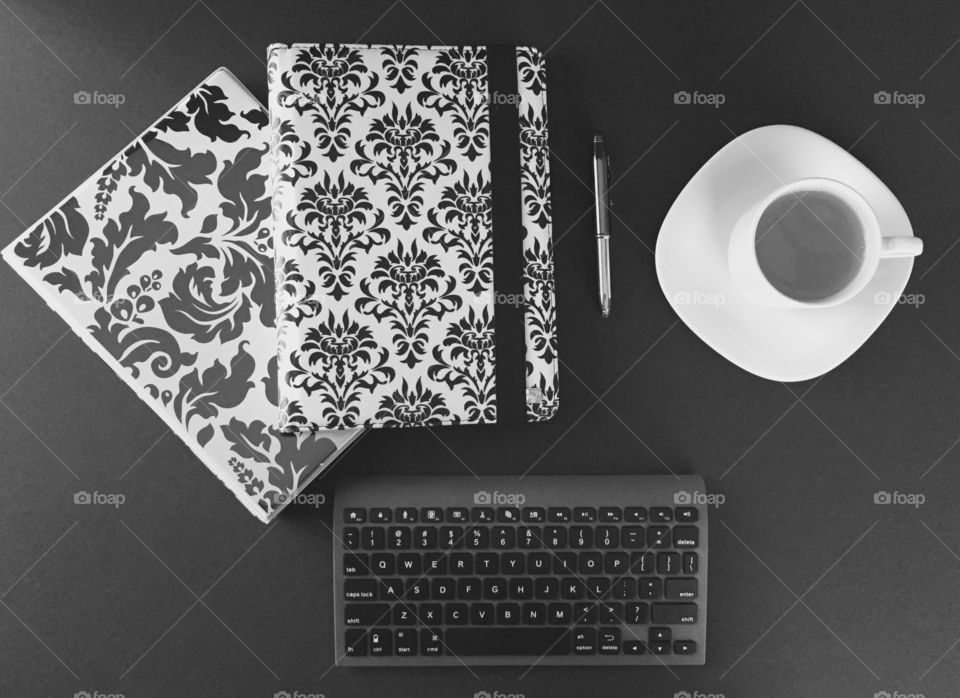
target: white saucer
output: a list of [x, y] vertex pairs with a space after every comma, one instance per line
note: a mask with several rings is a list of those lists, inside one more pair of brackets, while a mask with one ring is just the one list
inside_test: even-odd
[[736, 365], [763, 378], [781, 381], [802, 381], [822, 375], [850, 357], [876, 329], [900, 299], [913, 267], [913, 258], [881, 259], [876, 275], [860, 293], [840, 305], [816, 309], [775, 309], [758, 305], [740, 294], [729, 274], [727, 256], [729, 237], [739, 214], [783, 184], [799, 178], [824, 177], [846, 183], [861, 193], [877, 214], [884, 236], [913, 236], [908, 216], [894, 194], [865, 166], [838, 145], [804, 128], [777, 124], [747, 132], [726, 145], [697, 172], [677, 198], [662, 224], [656, 247], [656, 266], [661, 288], [678, 316], [709, 346]]

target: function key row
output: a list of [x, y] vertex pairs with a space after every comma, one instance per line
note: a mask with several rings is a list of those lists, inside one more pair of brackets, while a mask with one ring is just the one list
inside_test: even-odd
[[697, 521], [699, 517], [697, 507], [626, 507], [609, 507], [529, 507], [521, 509], [516, 507], [447, 507], [427, 507], [418, 509], [414, 507], [386, 508], [344, 508], [344, 522], [348, 524], [367, 523], [383, 524], [392, 523], [469, 523], [515, 523], [521, 521], [527, 523], [573, 523], [616, 523], [620, 522], [639, 523], [650, 521], [655, 523], [678, 522], [684, 523]]

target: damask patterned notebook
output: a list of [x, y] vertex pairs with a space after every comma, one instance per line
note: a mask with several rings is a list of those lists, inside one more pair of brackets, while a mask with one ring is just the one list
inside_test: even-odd
[[274, 425], [277, 407], [273, 261], [270, 209], [267, 115], [261, 104], [224, 68], [213, 73], [161, 119], [2, 252], [5, 259], [109, 366], [147, 403], [256, 517], [268, 522], [361, 432], [354, 430], [301, 435], [282, 435]]
[[559, 401], [544, 59], [537, 49], [511, 46], [452, 47], [294, 44], [268, 48], [268, 83], [275, 176], [272, 195], [277, 274], [280, 428], [289, 432], [364, 425], [376, 427], [530, 421], [550, 419]]

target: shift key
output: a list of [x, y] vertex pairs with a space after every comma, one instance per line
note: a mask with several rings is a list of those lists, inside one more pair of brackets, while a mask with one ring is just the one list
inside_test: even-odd
[[389, 604], [379, 603], [365, 604], [345, 604], [345, 626], [371, 626], [381, 622], [383, 618], [389, 614]]
[[652, 605], [651, 618], [651, 624], [656, 625], [688, 625], [696, 623], [697, 619], [697, 605], [690, 603], [656, 603]]

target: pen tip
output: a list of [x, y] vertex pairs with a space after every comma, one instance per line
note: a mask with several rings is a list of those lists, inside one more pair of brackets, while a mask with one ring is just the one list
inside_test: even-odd
[[603, 142], [603, 138], [602, 134], [599, 133], [595, 133], [593, 137], [593, 142], [596, 143], [601, 143]]

